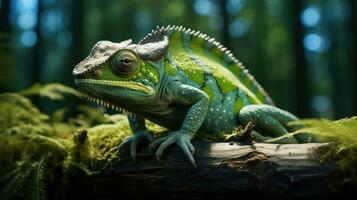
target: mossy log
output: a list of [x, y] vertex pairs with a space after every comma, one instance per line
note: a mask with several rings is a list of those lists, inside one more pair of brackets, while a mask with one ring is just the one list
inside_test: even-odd
[[191, 166], [179, 149], [175, 146], [168, 149], [159, 163], [145, 147], [139, 151], [136, 163], [127, 157], [114, 162], [98, 174], [87, 177], [78, 183], [76, 191], [89, 198], [102, 199], [116, 198], [123, 199], [162, 199], [236, 199], [248, 195], [256, 198], [261, 196], [265, 199], [288, 198], [320, 198], [336, 196], [330, 189], [328, 184], [329, 175], [337, 169], [334, 163], [320, 164], [321, 156], [314, 150], [324, 148], [328, 148], [329, 144], [325, 143], [293, 144], [268, 144], [258, 143], [250, 145], [243, 145], [228, 143], [212, 143], [200, 141], [193, 142], [196, 149], [195, 156], [197, 168]]

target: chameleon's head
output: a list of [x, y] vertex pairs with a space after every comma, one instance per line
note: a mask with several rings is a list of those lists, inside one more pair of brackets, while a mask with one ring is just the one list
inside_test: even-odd
[[131, 110], [138, 106], [147, 104], [155, 96], [160, 80], [160, 74], [156, 62], [163, 57], [167, 50], [168, 44], [168, 38], [163, 35], [155, 41], [148, 41], [144, 44], [132, 44], [130, 39], [119, 43], [113, 43], [109, 41], [100, 41], [93, 47], [88, 57], [79, 63], [73, 70], [73, 74], [75, 78], [75, 83], [79, 90], [85, 94], [90, 99], [94, 100], [98, 103], [107, 106], [123, 108]]

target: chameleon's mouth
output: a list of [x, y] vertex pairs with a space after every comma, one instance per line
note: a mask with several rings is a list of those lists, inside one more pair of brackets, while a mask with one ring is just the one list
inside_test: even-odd
[[129, 116], [133, 116], [136, 114], [134, 114], [128, 110], [124, 108], [119, 106], [116, 104], [102, 99], [85, 93], [81, 91], [82, 95], [82, 97], [88, 100], [88, 101], [96, 103], [98, 105], [106, 107], [124, 114]]
[[103, 85], [117, 87], [124, 88], [136, 91], [142, 92], [148, 95], [154, 94], [152, 93], [154, 92], [153, 88], [143, 85], [143, 84], [131, 81], [116, 81], [104, 80], [86, 79], [75, 79], [76, 83], [81, 84], [88, 84]]
[[126, 104], [125, 104], [118, 102], [111, 101], [106, 98], [103, 98], [103, 96], [96, 94], [90, 89], [89, 90], [87, 86], [92, 85], [98, 85], [114, 87], [121, 88], [129, 90], [143, 94], [149, 96], [153, 94], [154, 93], [154, 89], [150, 87], [143, 85], [143, 84], [131, 81], [113, 81], [105, 80], [85, 79], [75, 79], [75, 82], [79, 91], [82, 93], [83, 97], [89, 100], [90, 101], [102, 106], [118, 111], [122, 113], [130, 116], [135, 115], [129, 111], [129, 109]]

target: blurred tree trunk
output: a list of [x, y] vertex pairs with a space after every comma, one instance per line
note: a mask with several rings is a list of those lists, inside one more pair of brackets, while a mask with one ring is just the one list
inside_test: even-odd
[[[356, 96], [357, 87], [356, 76], [356, 38], [356, 15], [353, 11], [355, 7], [356, 1], [350, 1], [346, 5], [350, 6], [351, 14], [347, 19], [346, 18], [344, 23], [341, 23], [341, 19], [336, 19], [327, 24], [327, 29], [333, 32], [334, 37], [330, 37], [330, 44], [328, 53], [326, 59], [328, 61], [332, 85], [331, 97], [332, 101], [334, 118], [338, 119], [343, 117], [356, 115], [356, 105], [357, 101]], [[338, 6], [343, 2], [335, 2], [333, 5]], [[348, 12], [347, 8], [345, 12]]]
[[310, 114], [308, 104], [309, 100], [308, 96], [309, 92], [308, 87], [308, 83], [306, 67], [306, 61], [304, 53], [303, 40], [303, 27], [300, 20], [300, 15], [302, 11], [302, 7], [303, 1], [297, 0], [294, 3], [294, 9], [293, 13], [294, 17], [295, 47], [295, 64], [296, 62], [295, 71], [295, 82], [297, 102], [297, 112], [296, 114], [300, 117], [308, 117]]
[[[0, 1], [1, 5], [0, 6], [0, 43], [0, 51], [1, 51], [3, 55], [1, 55], [0, 60], [0, 70], [6, 75], [8, 71], [11, 71], [10, 66], [10, 60], [9, 58], [11, 53], [10, 50], [10, 39], [11, 27], [9, 21], [10, 9], [11, 1], [9, 0], [2, 0], [3, 1]], [[0, 92], [2, 92], [6, 91], [8, 83], [9, 78], [7, 77], [1, 77], [0, 84]]]
[[[37, 40], [34, 46], [32, 47], [31, 52], [31, 57], [33, 58], [31, 67], [32, 73], [32, 78], [31, 83], [33, 84], [41, 81], [42, 64], [42, 60], [43, 56], [41, 55], [42, 43], [41, 25], [43, 8], [42, 6], [43, 4], [42, 0], [38, 0], [37, 24], [34, 31], [35, 31], [37, 38]], [[41, 109], [43, 109], [43, 105], [42, 105], [38, 96], [33, 96], [32, 99], [33, 103], [37, 105]]]
[[258, 0], [254, 0], [253, 2], [254, 8], [255, 8], [257, 12], [255, 13], [254, 20], [252, 24], [254, 24], [252, 28], [254, 30], [253, 34], [255, 39], [253, 40], [254, 54], [255, 59], [256, 57], [254, 64], [256, 66], [251, 66], [255, 69], [254, 74], [254, 75], [258, 82], [265, 88], [274, 88], [274, 83], [266, 80], [268, 80], [269, 73], [266, 73], [266, 69], [270, 67], [265, 65], [268, 60], [265, 52], [267, 48], [263, 46], [267, 43], [264, 42], [267, 34], [266, 24], [268, 24], [265, 22], [266, 16], [266, 3], [262, 3], [262, 2]]
[[71, 26], [72, 34], [72, 40], [71, 51], [72, 49], [71, 56], [71, 62], [69, 67], [72, 68], [85, 56], [83, 50], [84, 43], [83, 24], [83, 11], [84, 9], [83, 0], [75, 0], [77, 1], [73, 1], [72, 10], [72, 18], [71, 22], [72, 22]]
[[229, 18], [228, 13], [226, 7], [227, 0], [219, 0], [219, 4], [220, 12], [221, 15], [223, 20], [222, 33], [222, 42], [224, 46], [230, 49], [231, 45], [230, 44], [230, 37], [228, 32], [229, 22]]
[[9, 19], [10, 9], [11, 1], [9, 0], [2, 0], [1, 2], [0, 0], [1, 5], [0, 10], [0, 32], [4, 33], [2, 32], [9, 33], [10, 31], [10, 26]]
[[[72, 36], [71, 53], [69, 65], [70, 70], [67, 71], [71, 71], [78, 62], [85, 57], [83, 49], [84, 45], [84, 38], [83, 25], [84, 13], [83, 11], [85, 8], [83, 4], [83, 0], [77, 0], [72, 2], [72, 14], [71, 12], [72, 18], [71, 23]], [[75, 102], [71, 105], [72, 109], [70, 109], [73, 113], [70, 114], [76, 114], [74, 113], [75, 107], [76, 105], [80, 104], [80, 99], [76, 98], [72, 100]], [[72, 73], [66, 75], [70, 80], [67, 81], [73, 84], [73, 80]]]
[[38, 7], [37, 20], [37, 24], [35, 28], [35, 30], [37, 37], [37, 41], [31, 52], [32, 52], [33, 56], [32, 73], [33, 83], [40, 82], [41, 82], [41, 77], [42, 65], [41, 61], [43, 57], [41, 54], [42, 44], [41, 24], [42, 19], [43, 5], [42, 7], [43, 2], [42, 0], [38, 0]]
[[357, 114], [357, 59], [356, 55], [357, 49], [357, 11], [356, 13], [357, 7], [357, 2], [355, 1], [351, 1], [351, 14], [352, 12], [351, 20], [351, 24], [352, 34], [351, 39], [353, 40], [352, 43], [352, 47], [350, 53], [351, 63], [350, 65], [352, 73], [352, 89], [353, 107], [354, 109], [352, 113]]

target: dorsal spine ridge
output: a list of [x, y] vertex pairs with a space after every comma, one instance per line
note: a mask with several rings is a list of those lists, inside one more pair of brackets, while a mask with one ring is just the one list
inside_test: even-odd
[[187, 29], [185, 27], [181, 26], [171, 25], [165, 26], [167, 27], [162, 26], [162, 27], [158, 26], [150, 32], [150, 33], [140, 40], [138, 44], [143, 44], [149, 41], [151, 37], [153, 37], [157, 35], [162, 35], [171, 34], [176, 31], [183, 32], [184, 32], [192, 36], [199, 37], [203, 39], [206, 43], [210, 44], [219, 49], [222, 51], [223, 55], [227, 56], [231, 61], [237, 65], [256, 86], [259, 91], [266, 97], [268, 102], [272, 104], [274, 104], [270, 97], [262, 87], [249, 72], [249, 71], [233, 54], [228, 48], [224, 47], [221, 43], [217, 41], [212, 37], [211, 37], [206, 34], [199, 32], [201, 31], [190, 29], [191, 28]]

